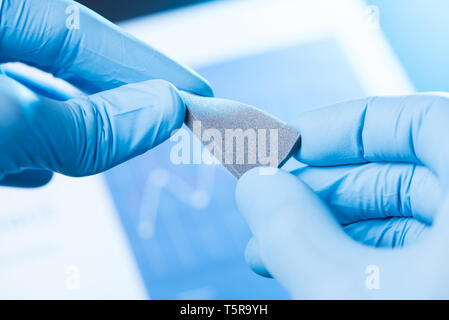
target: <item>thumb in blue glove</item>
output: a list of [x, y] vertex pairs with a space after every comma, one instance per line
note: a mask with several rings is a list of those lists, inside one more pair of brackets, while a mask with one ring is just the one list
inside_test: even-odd
[[173, 85], [163, 80], [151, 80], [127, 85], [88, 96], [75, 98], [65, 101], [58, 101], [38, 95], [14, 80], [5, 76], [0, 76], [0, 100], [3, 104], [0, 113], [0, 161], [2, 173], [15, 173], [24, 168], [43, 168], [72, 176], [84, 176], [101, 172], [142, 153], [157, 145], [169, 137], [171, 131], [181, 126], [184, 118], [184, 105]]
[[294, 124], [301, 130], [302, 146], [296, 157], [310, 166], [290, 173], [280, 170], [273, 176], [259, 175], [258, 168], [246, 173], [239, 181], [236, 192], [237, 204], [248, 221], [254, 236], [247, 248], [247, 261], [257, 273], [275, 278], [296, 298], [446, 298], [449, 275], [445, 267], [449, 258], [447, 251], [449, 219], [449, 201], [447, 197], [449, 148], [443, 143], [449, 135], [449, 130], [446, 124], [449, 117], [449, 100], [443, 95], [414, 95], [405, 97], [372, 98], [343, 103], [304, 114]]

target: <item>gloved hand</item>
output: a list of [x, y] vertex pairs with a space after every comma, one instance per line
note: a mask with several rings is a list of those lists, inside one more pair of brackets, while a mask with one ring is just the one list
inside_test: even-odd
[[180, 127], [183, 123], [185, 107], [177, 92], [176, 88], [207, 96], [213, 95], [209, 85], [199, 76], [150, 47], [134, 38], [92, 11], [73, 1], [65, 0], [0, 0], [0, 63], [11, 62], [22, 62], [50, 73], [71, 83], [89, 95], [66, 100], [67, 96], [43, 85], [4, 70], [0, 76], [0, 176], [6, 175], [0, 183], [10, 185], [33, 186], [45, 183], [52, 176], [46, 171], [29, 171], [25, 169], [45, 169], [72, 176], [82, 176], [98, 173], [145, 152], [168, 138], [172, 130]]
[[296, 158], [309, 166], [290, 173], [280, 170], [273, 175], [260, 175], [257, 168], [246, 173], [239, 181], [236, 192], [237, 204], [249, 223], [254, 236], [247, 246], [246, 259], [256, 273], [276, 278], [295, 298], [449, 298], [449, 249], [449, 199], [447, 195], [449, 184], [449, 96], [441, 94], [420, 94], [400, 97], [377, 97], [342, 103], [306, 113], [292, 124], [301, 132], [302, 144]]

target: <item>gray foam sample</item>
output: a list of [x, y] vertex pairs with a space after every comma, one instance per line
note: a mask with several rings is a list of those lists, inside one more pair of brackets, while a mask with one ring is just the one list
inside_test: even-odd
[[298, 149], [300, 144], [300, 136], [297, 131], [278, 119], [252, 106], [231, 100], [204, 97], [181, 91], [181, 96], [187, 108], [185, 123], [203, 143], [237, 179], [252, 168], [262, 166], [280, 167], [288, 160], [292, 153]]

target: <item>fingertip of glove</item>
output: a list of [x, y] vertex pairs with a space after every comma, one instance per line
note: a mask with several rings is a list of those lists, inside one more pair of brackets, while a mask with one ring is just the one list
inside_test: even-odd
[[238, 181], [235, 192], [235, 196], [238, 206], [241, 207], [248, 199], [253, 197], [254, 193], [256, 192], [255, 187], [259, 188], [261, 187], [260, 183], [264, 184], [264, 182], [268, 176], [262, 176], [259, 168], [253, 168], [242, 175]]
[[[235, 196], [236, 202], [239, 209], [245, 216], [249, 222], [253, 219], [259, 219], [262, 214], [262, 211], [270, 211], [272, 207], [277, 204], [276, 196], [278, 191], [283, 191], [281, 187], [279, 190], [279, 180], [284, 180], [286, 176], [291, 176], [286, 172], [279, 169], [267, 170], [269, 171], [262, 170], [268, 168], [259, 167], [247, 171], [239, 180], [236, 187]], [[265, 173], [270, 172], [270, 175]]]
[[276, 168], [257, 167], [250, 170], [246, 172], [242, 175], [238, 181], [236, 190], [236, 194], [246, 194], [247, 192], [260, 191], [266, 189], [271, 189], [274, 183], [280, 179], [291, 179], [291, 174], [280, 169]]
[[191, 69], [189, 69], [190, 74], [193, 75], [193, 81], [190, 82], [189, 85], [177, 87], [181, 90], [182, 90], [196, 94], [205, 97], [214, 97], [214, 93], [212, 88], [209, 82], [195, 71]]
[[268, 175], [264, 171], [260, 171], [258, 167], [245, 173], [238, 182], [235, 196], [237, 205], [240, 210], [245, 216], [248, 221], [253, 220], [259, 220], [265, 215], [269, 215], [273, 212], [277, 211], [281, 208], [295, 204], [299, 201], [301, 196], [305, 191], [309, 192], [308, 187], [295, 176], [283, 170], [279, 169]]
[[268, 278], [272, 278], [272, 276], [266, 268], [263, 263], [260, 256], [258, 246], [256, 241], [255, 238], [251, 238], [248, 243], [245, 250], [245, 260], [247, 264], [251, 269], [252, 271], [261, 276]]
[[203, 79], [203, 85], [198, 92], [198, 94], [199, 94], [206, 97], [214, 97], [214, 92], [211, 86], [207, 81]]
[[19, 173], [4, 176], [0, 181], [0, 185], [5, 186], [11, 187], [30, 188], [35, 188], [42, 187], [46, 185], [51, 181], [53, 176], [53, 172], [45, 170], [25, 170]]

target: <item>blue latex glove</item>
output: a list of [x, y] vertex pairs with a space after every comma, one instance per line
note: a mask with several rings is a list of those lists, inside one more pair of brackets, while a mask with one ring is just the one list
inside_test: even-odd
[[89, 95], [66, 100], [66, 96], [31, 80], [3, 71], [0, 78], [0, 176], [5, 176], [0, 184], [27, 186], [33, 186], [45, 183], [52, 175], [45, 171], [31, 171], [28, 169], [44, 169], [72, 176], [82, 176], [98, 173], [145, 152], [168, 138], [172, 130], [180, 127], [183, 123], [185, 107], [174, 87], [206, 96], [212, 95], [211, 88], [201, 77], [136, 39], [92, 11], [73, 1], [63, 0], [0, 0], [0, 62], [22, 62], [50, 73], [71, 83]]
[[449, 249], [449, 201], [447, 194], [449, 183], [449, 97], [441, 94], [422, 94], [402, 97], [378, 97], [347, 102], [303, 114], [293, 125], [301, 132], [302, 144], [296, 158], [309, 166], [290, 173], [280, 170], [272, 176], [260, 175], [258, 168], [248, 172], [239, 180], [236, 192], [237, 204], [249, 223], [254, 236], [247, 246], [246, 259], [256, 273], [275, 278], [296, 298], [449, 298]]

